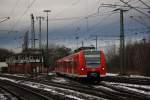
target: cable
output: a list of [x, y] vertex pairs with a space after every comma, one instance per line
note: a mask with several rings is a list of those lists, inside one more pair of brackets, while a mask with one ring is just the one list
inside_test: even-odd
[[101, 21], [91, 27], [89, 30], [93, 30], [91, 29], [96, 27], [95, 26], [99, 25], [97, 24], [104, 22], [102, 21], [106, 21], [106, 19], [107, 19], [112, 16], [112, 15], [116, 13], [117, 12], [113, 12], [107, 15], [107, 16], [102, 19], [101, 20]]
[[[117, 6], [120, 7], [130, 7], [125, 5], [112, 4], [100, 4], [104, 6], [101, 7], [109, 7], [116, 8]], [[136, 7], [133, 8], [144, 9], [148, 9], [150, 8], [145, 8], [136, 6]]]
[[146, 6], [150, 9], [150, 6], [146, 4], [146, 3], [141, 0], [139, 0], [142, 4]]
[[33, 0], [28, 6], [26, 10], [24, 12], [18, 19], [14, 25], [12, 26], [11, 30], [15, 30], [14, 29], [17, 25], [23, 16], [25, 15], [35, 2], [37, 0]]
[[15, 4], [11, 11], [9, 16], [13, 15], [14, 12], [18, 4], [21, 0], [17, 0], [15, 3]]
[[132, 8], [142, 14], [150, 18], [150, 16], [146, 14], [142, 11], [136, 8], [135, 8], [126, 2], [123, 1], [125, 0], [120, 0], [121, 2], [127, 5], [131, 8]]
[[[73, 2], [71, 2], [71, 3], [68, 7], [63, 9], [57, 13], [53, 15], [55, 15], [55, 16], [59, 15], [63, 12], [71, 7], [76, 5], [80, 3], [81, 0], [76, 1], [78, 0], [73, 0]], [[77, 2], [74, 2], [75, 1]]]
[[134, 16], [130, 16], [130, 18], [144, 26], [149, 29], [150, 27], [150, 26], [149, 26], [142, 22], [134, 18]]

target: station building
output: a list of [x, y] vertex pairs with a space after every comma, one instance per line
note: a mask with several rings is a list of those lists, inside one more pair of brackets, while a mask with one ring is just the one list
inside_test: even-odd
[[17, 73], [26, 74], [41, 73], [46, 73], [48, 69], [44, 67], [43, 62], [42, 52], [38, 49], [27, 49], [29, 50], [23, 51], [23, 52], [11, 55], [6, 59], [7, 65], [8, 63], [8, 72], [11, 73]]

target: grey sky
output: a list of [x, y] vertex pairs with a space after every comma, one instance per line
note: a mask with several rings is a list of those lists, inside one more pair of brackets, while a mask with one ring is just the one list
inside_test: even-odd
[[[0, 23], [0, 30], [6, 30], [10, 31], [9, 33], [6, 31], [0, 31], [0, 46], [3, 47], [9, 48], [13, 47], [13, 49], [21, 46], [21, 39], [19, 39], [25, 31], [30, 30], [31, 23], [30, 18], [30, 14], [33, 13], [35, 17], [36, 16], [44, 16], [44, 18], [46, 14], [42, 11], [45, 9], [49, 9], [52, 11], [49, 15], [49, 39], [51, 43], [59, 43], [67, 45], [71, 47], [75, 47], [75, 37], [78, 34], [80, 41], [84, 40], [86, 42], [89, 38], [91, 34], [94, 35], [96, 34], [101, 35], [119, 35], [119, 13], [110, 14], [113, 12], [109, 12], [117, 8], [112, 8], [100, 7], [100, 12], [98, 15], [98, 8], [100, 4], [105, 3], [123, 5], [125, 5], [118, 0], [0, 0], [0, 21], [4, 17], [10, 16], [10, 20], [8, 20], [2, 23]], [[150, 22], [150, 18], [149, 18], [133, 9], [129, 9], [131, 10], [125, 13], [125, 28], [126, 34], [128, 34], [147, 30], [146, 26], [143, 25], [129, 18], [129, 16], [142, 16], [142, 18], [136, 18], [141, 21], [148, 26]], [[130, 1], [129, 4], [143, 8], [149, 8], [144, 5], [138, 0], [123, 0], [126, 1]], [[43, 20], [42, 25], [43, 43], [44, 43], [46, 31], [46, 22], [44, 21]], [[138, 9], [150, 16], [150, 13], [147, 13], [149, 9]], [[36, 33], [38, 36], [38, 23], [36, 19], [35, 22]], [[150, 5], [150, 0], [142, 0], [149, 5]], [[87, 21], [86, 16], [93, 14], [93, 16], [89, 17]], [[141, 37], [145, 36], [143, 34], [148, 32], [144, 32], [141, 36]], [[19, 31], [16, 33], [11, 31]], [[128, 31], [132, 29], [135, 31]], [[91, 40], [87, 42], [88, 45]], [[142, 29], [140, 30], [136, 31], [138, 30], [136, 29]], [[92, 41], [91, 44], [93, 44]], [[88, 27], [87, 25], [88, 22]]]

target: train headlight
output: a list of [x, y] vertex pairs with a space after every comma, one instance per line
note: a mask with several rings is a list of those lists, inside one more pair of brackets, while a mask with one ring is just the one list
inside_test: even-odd
[[84, 68], [81, 68], [82, 71], [84, 71]]
[[104, 70], [106, 68], [101, 68]]

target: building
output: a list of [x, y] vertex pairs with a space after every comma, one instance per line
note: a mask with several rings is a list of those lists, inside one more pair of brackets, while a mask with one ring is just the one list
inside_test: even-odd
[[46, 73], [48, 69], [43, 66], [43, 61], [42, 52], [38, 49], [29, 49], [20, 53], [14, 54], [8, 57], [6, 61], [8, 65], [8, 72], [11, 73], [16, 73], [27, 74], [42, 73]]

